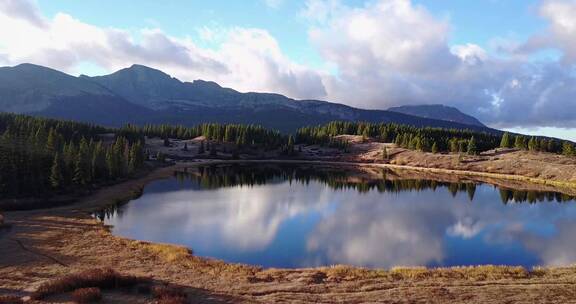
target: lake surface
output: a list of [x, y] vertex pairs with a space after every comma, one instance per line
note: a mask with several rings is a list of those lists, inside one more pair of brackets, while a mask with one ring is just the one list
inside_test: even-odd
[[279, 165], [258, 166], [237, 165], [205, 167], [193, 172], [177, 174], [172, 178], [151, 182], [141, 197], [121, 206], [104, 211], [97, 216], [112, 226], [114, 234], [134, 239], [184, 245], [192, 249], [196, 255], [270, 267], [302, 267], [340, 264], [384, 268], [396, 266], [446, 266], [486, 264], [531, 266], [540, 265], [568, 265], [576, 262], [576, 205], [573, 197], [557, 193], [509, 190], [472, 182], [446, 183], [420, 179], [404, 179], [391, 171], [381, 171], [381, 178], [371, 178], [333, 169]]

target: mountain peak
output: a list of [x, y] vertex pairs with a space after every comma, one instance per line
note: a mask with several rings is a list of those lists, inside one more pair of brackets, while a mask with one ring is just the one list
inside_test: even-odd
[[462, 112], [457, 108], [440, 104], [428, 104], [426, 105], [407, 105], [389, 108], [388, 111], [396, 112], [421, 117], [442, 120], [481, 127], [485, 127], [484, 124], [474, 117], [466, 114]]
[[177, 80], [176, 79], [165, 73], [160, 70], [156, 69], [143, 65], [138, 64], [134, 64], [127, 68], [122, 69], [110, 75], [123, 75], [125, 76], [130, 75], [139, 79], [140, 80], [161, 79], [174, 81], [172, 80]]

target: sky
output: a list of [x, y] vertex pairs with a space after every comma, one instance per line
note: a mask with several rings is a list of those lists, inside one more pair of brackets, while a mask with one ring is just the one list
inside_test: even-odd
[[211, 80], [240, 91], [276, 92], [298, 99], [322, 99], [362, 108], [385, 109], [392, 106], [422, 104], [443, 104], [454, 106], [493, 127], [533, 134], [554, 136], [576, 140], [576, 0], [245, 0], [233, 1], [167, 0], [163, 1], [133, 0], [102, 1], [94, 0], [0, 0], [0, 66], [11, 66], [25, 62], [45, 65], [71, 74], [103, 75], [137, 63], [160, 69], [182, 81]]

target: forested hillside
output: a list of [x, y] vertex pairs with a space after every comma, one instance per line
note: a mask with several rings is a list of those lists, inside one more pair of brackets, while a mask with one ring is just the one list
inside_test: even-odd
[[113, 137], [109, 142], [104, 142], [100, 135], [111, 131], [102, 127], [66, 121], [62, 121], [10, 114], [0, 114], [0, 198], [12, 197], [49, 196], [55, 194], [75, 191], [90, 187], [95, 183], [111, 181], [131, 174], [143, 164], [144, 159], [142, 138], [136, 133], [124, 132], [122, 136]]
[[382, 142], [392, 142], [404, 148], [426, 152], [446, 152], [476, 154], [480, 152], [496, 148], [515, 148], [524, 150], [559, 153], [569, 156], [576, 156], [576, 150], [573, 143], [545, 137], [532, 137], [518, 134], [514, 135], [505, 132], [501, 135], [464, 129], [424, 128], [419, 128], [406, 125], [392, 124], [385, 124], [342, 122], [332, 122], [322, 126], [300, 128], [296, 134], [297, 143], [316, 144], [341, 146], [346, 145], [333, 137], [340, 135], [358, 135], [368, 138], [375, 138]]
[[346, 148], [349, 143], [337, 138], [338, 135], [357, 135], [383, 142], [394, 143], [404, 148], [436, 153], [447, 152], [475, 154], [498, 147], [557, 153], [572, 156], [576, 156], [576, 149], [571, 142], [541, 137], [531, 137], [506, 133], [499, 135], [491, 133], [468, 130], [433, 128], [419, 128], [407, 125], [340, 122], [332, 122], [326, 125], [298, 129], [295, 138], [255, 125], [227, 124], [203, 124], [191, 127], [164, 125], [147, 125], [143, 127], [128, 125], [119, 129], [110, 129], [98, 126], [67, 121], [37, 118], [13, 114], [0, 114], [0, 198], [43, 197], [92, 188], [96, 185], [130, 176], [145, 162], [145, 137], [156, 137], [166, 139], [192, 139], [202, 135], [207, 143], [228, 143], [236, 147], [236, 152], [242, 148], [264, 151], [274, 150], [283, 152], [287, 155], [297, 155], [294, 148], [295, 144], [318, 144]]

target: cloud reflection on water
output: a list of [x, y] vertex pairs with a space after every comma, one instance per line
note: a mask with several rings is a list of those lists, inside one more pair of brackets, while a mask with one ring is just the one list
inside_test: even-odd
[[[280, 267], [346, 264], [374, 267], [433, 265], [451, 265], [456, 261], [466, 261], [467, 246], [485, 247], [493, 251], [482, 263], [498, 264], [503, 255], [535, 255], [542, 265], [564, 265], [576, 262], [576, 216], [576, 207], [573, 203], [502, 204], [497, 189], [487, 185], [478, 185], [472, 203], [465, 192], [459, 192], [454, 198], [446, 187], [416, 191], [390, 192], [380, 193], [374, 190], [363, 193], [353, 190], [335, 190], [313, 179], [308, 185], [286, 182], [252, 186], [238, 186], [199, 191], [187, 188], [165, 192], [150, 192], [124, 207], [122, 216], [113, 218], [107, 222], [114, 225], [114, 233], [139, 239], [183, 244], [215, 256], [244, 256], [254, 253], [250, 260], [237, 260], [237, 262], [251, 262], [260, 255], [273, 260], [278, 251], [270, 248], [279, 242], [285, 242], [283, 249], [294, 252], [296, 262], [289, 265], [274, 265]], [[302, 249], [286, 248], [295, 244], [280, 236], [282, 230], [296, 230], [294, 219], [306, 218], [315, 215], [313, 224], [304, 231]], [[513, 245], [518, 247], [517, 251], [503, 250]]]

